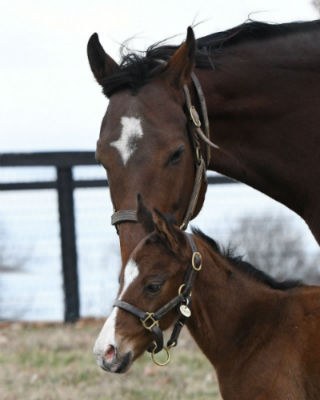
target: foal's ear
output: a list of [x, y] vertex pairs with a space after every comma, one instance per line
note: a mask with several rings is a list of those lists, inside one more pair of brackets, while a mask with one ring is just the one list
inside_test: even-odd
[[186, 242], [185, 236], [179, 228], [179, 227], [175, 225], [165, 216], [158, 210], [154, 209], [153, 219], [155, 227], [156, 232], [164, 239], [171, 249], [175, 254], [179, 254], [179, 249], [181, 252], [181, 247], [183, 247]]
[[193, 30], [191, 27], [188, 27], [186, 40], [174, 53], [169, 60], [168, 65], [164, 73], [167, 78], [172, 85], [180, 89], [190, 78], [194, 65], [195, 60], [196, 42]]
[[143, 202], [141, 194], [137, 194], [137, 216], [138, 222], [140, 222], [146, 232], [146, 233], [150, 233], [154, 231], [155, 230], [155, 226], [151, 212], [147, 209]]
[[105, 52], [101, 44], [100, 45], [98, 34], [94, 33], [90, 38], [87, 45], [87, 53], [89, 61], [90, 66], [94, 76], [99, 84], [102, 85], [103, 83], [103, 79], [113, 74], [118, 71], [119, 65], [107, 54]]

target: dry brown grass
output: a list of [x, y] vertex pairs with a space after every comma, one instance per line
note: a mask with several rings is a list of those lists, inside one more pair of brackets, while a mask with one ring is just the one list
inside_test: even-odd
[[90, 321], [90, 323], [81, 322], [71, 326], [36, 324], [38, 325], [11, 324], [0, 326], [0, 396], [2, 400], [85, 400], [90, 399], [101, 400], [118, 399], [129, 400], [146, 399], [150, 400], [171, 399], [193, 399], [202, 400], [206, 399], [219, 400], [218, 388], [212, 367], [186, 333], [182, 336], [178, 348], [173, 350], [172, 361], [167, 367], [155, 367], [147, 354], [137, 360], [128, 373], [124, 375], [107, 374], [96, 366], [92, 353], [92, 346], [96, 336], [102, 325], [102, 321], [96, 322]]

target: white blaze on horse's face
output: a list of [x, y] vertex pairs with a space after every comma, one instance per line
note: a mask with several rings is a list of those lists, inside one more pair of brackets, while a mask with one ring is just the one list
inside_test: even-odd
[[[98, 365], [103, 367], [104, 358], [109, 347], [112, 346], [116, 349], [118, 349], [118, 342], [116, 336], [116, 322], [117, 318], [118, 308], [115, 307], [105, 323], [95, 343], [93, 351], [97, 358]], [[138, 267], [134, 260], [130, 259], [127, 264], [125, 268], [124, 279], [124, 285], [120, 294], [119, 299], [121, 299], [130, 285], [137, 277], [139, 273]], [[132, 349], [121, 349], [122, 352], [132, 351]]]
[[138, 267], [136, 263], [133, 259], [129, 259], [129, 260], [125, 268], [124, 277], [124, 285], [122, 289], [121, 293], [119, 297], [121, 299], [128, 288], [138, 276], [139, 275], [139, 271]]
[[110, 143], [110, 145], [116, 148], [119, 152], [122, 158], [124, 165], [125, 165], [135, 151], [137, 147], [137, 141], [143, 137], [143, 132], [140, 118], [123, 116], [121, 119], [122, 130], [119, 139]]

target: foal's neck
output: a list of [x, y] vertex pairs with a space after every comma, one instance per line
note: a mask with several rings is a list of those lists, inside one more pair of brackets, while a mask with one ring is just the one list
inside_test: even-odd
[[213, 251], [208, 244], [198, 239], [197, 246], [203, 257], [203, 267], [196, 278], [193, 289], [192, 298], [192, 316], [188, 324], [189, 330], [201, 349], [218, 371], [231, 359], [236, 359], [240, 364], [244, 346], [246, 354], [254, 349], [250, 347], [259, 345], [256, 339], [251, 346], [250, 338], [258, 336], [262, 342], [275, 327], [279, 318], [279, 307], [277, 307], [282, 292], [273, 290], [262, 283], [255, 281], [234, 266], [227, 259]]

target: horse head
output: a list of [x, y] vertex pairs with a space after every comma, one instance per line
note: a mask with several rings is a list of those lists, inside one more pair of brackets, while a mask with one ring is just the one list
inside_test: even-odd
[[[158, 211], [151, 214], [140, 199], [138, 209], [138, 218], [143, 228], [151, 231], [137, 246], [134, 250], [120, 275], [120, 286], [119, 293], [112, 312], [102, 329], [95, 343], [94, 350], [98, 364], [106, 371], [118, 373], [127, 371], [133, 361], [141, 355], [145, 350], [149, 350], [153, 355], [164, 348], [162, 331], [168, 329], [177, 318], [177, 306], [184, 304], [191, 294], [181, 292], [181, 285], [185, 277], [186, 268], [192, 256], [185, 234], [165, 216]], [[178, 321], [181, 322], [178, 314]]]
[[[174, 215], [179, 225], [186, 224], [186, 214], [190, 214], [187, 219], [196, 216], [203, 204], [206, 188], [205, 167], [199, 172], [197, 168], [200, 159], [194, 150], [194, 144], [190, 134], [190, 121], [186, 112], [186, 100], [183, 88], [190, 84], [194, 62], [196, 41], [192, 29], [189, 27], [186, 41], [180, 47], [172, 49], [170, 57], [165, 60], [154, 48], [144, 57], [130, 55], [119, 65], [105, 52], [100, 43], [97, 34], [92, 35], [88, 43], [88, 57], [93, 74], [109, 99], [109, 104], [101, 126], [100, 136], [97, 143], [96, 158], [107, 171], [110, 193], [115, 212], [112, 220], [118, 229], [123, 265], [127, 261], [131, 252], [144, 235], [143, 227], [136, 221], [136, 192], [141, 193], [147, 206]], [[190, 200], [194, 203], [190, 212]]]

